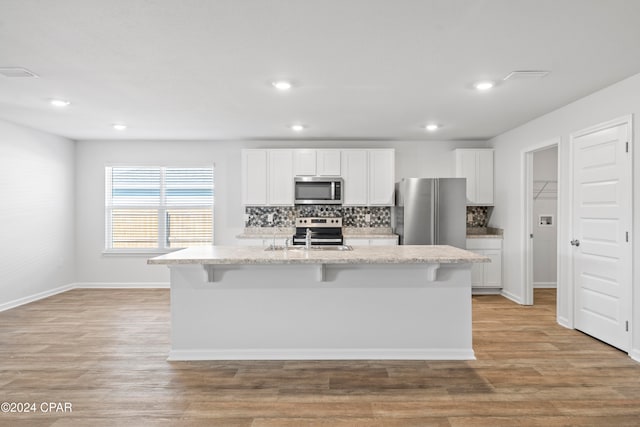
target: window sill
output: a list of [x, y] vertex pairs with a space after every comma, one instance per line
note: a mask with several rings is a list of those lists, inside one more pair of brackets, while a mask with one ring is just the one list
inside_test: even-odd
[[134, 257], [141, 256], [139, 257], [158, 256], [162, 255], [176, 251], [181, 249], [141, 249], [137, 250], [133, 249], [106, 249], [102, 251], [102, 255], [108, 257]]

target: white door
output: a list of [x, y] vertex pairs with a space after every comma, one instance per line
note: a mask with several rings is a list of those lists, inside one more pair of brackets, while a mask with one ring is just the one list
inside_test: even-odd
[[631, 319], [631, 244], [629, 240], [631, 235], [632, 192], [631, 173], [631, 155], [629, 146], [630, 124], [625, 122], [572, 136], [571, 144], [573, 161], [573, 257], [574, 263], [573, 276], [575, 296], [575, 328], [625, 351], [630, 349], [628, 323]]

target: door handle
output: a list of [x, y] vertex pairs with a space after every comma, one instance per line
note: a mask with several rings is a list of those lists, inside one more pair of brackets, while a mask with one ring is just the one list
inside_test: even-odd
[[577, 239], [573, 239], [575, 240], [571, 240], [570, 243], [573, 246], [580, 246], [580, 241]]

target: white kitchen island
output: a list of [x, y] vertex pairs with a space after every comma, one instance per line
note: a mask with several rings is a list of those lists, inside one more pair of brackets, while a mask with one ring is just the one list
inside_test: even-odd
[[357, 247], [351, 251], [307, 250], [303, 249], [267, 251], [260, 247], [211, 246], [189, 248], [147, 260], [149, 264], [167, 265], [170, 269], [171, 305], [171, 341], [170, 360], [307, 359], [400, 359], [449, 360], [472, 359], [471, 263], [489, 261], [486, 257], [449, 246], [413, 246]]

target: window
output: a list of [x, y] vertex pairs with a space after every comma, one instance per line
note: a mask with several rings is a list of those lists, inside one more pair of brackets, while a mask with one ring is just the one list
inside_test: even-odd
[[150, 250], [165, 251], [169, 249], [213, 244], [213, 215], [214, 195], [213, 168], [133, 167], [105, 167], [105, 206], [106, 250], [116, 252], [146, 252]]

